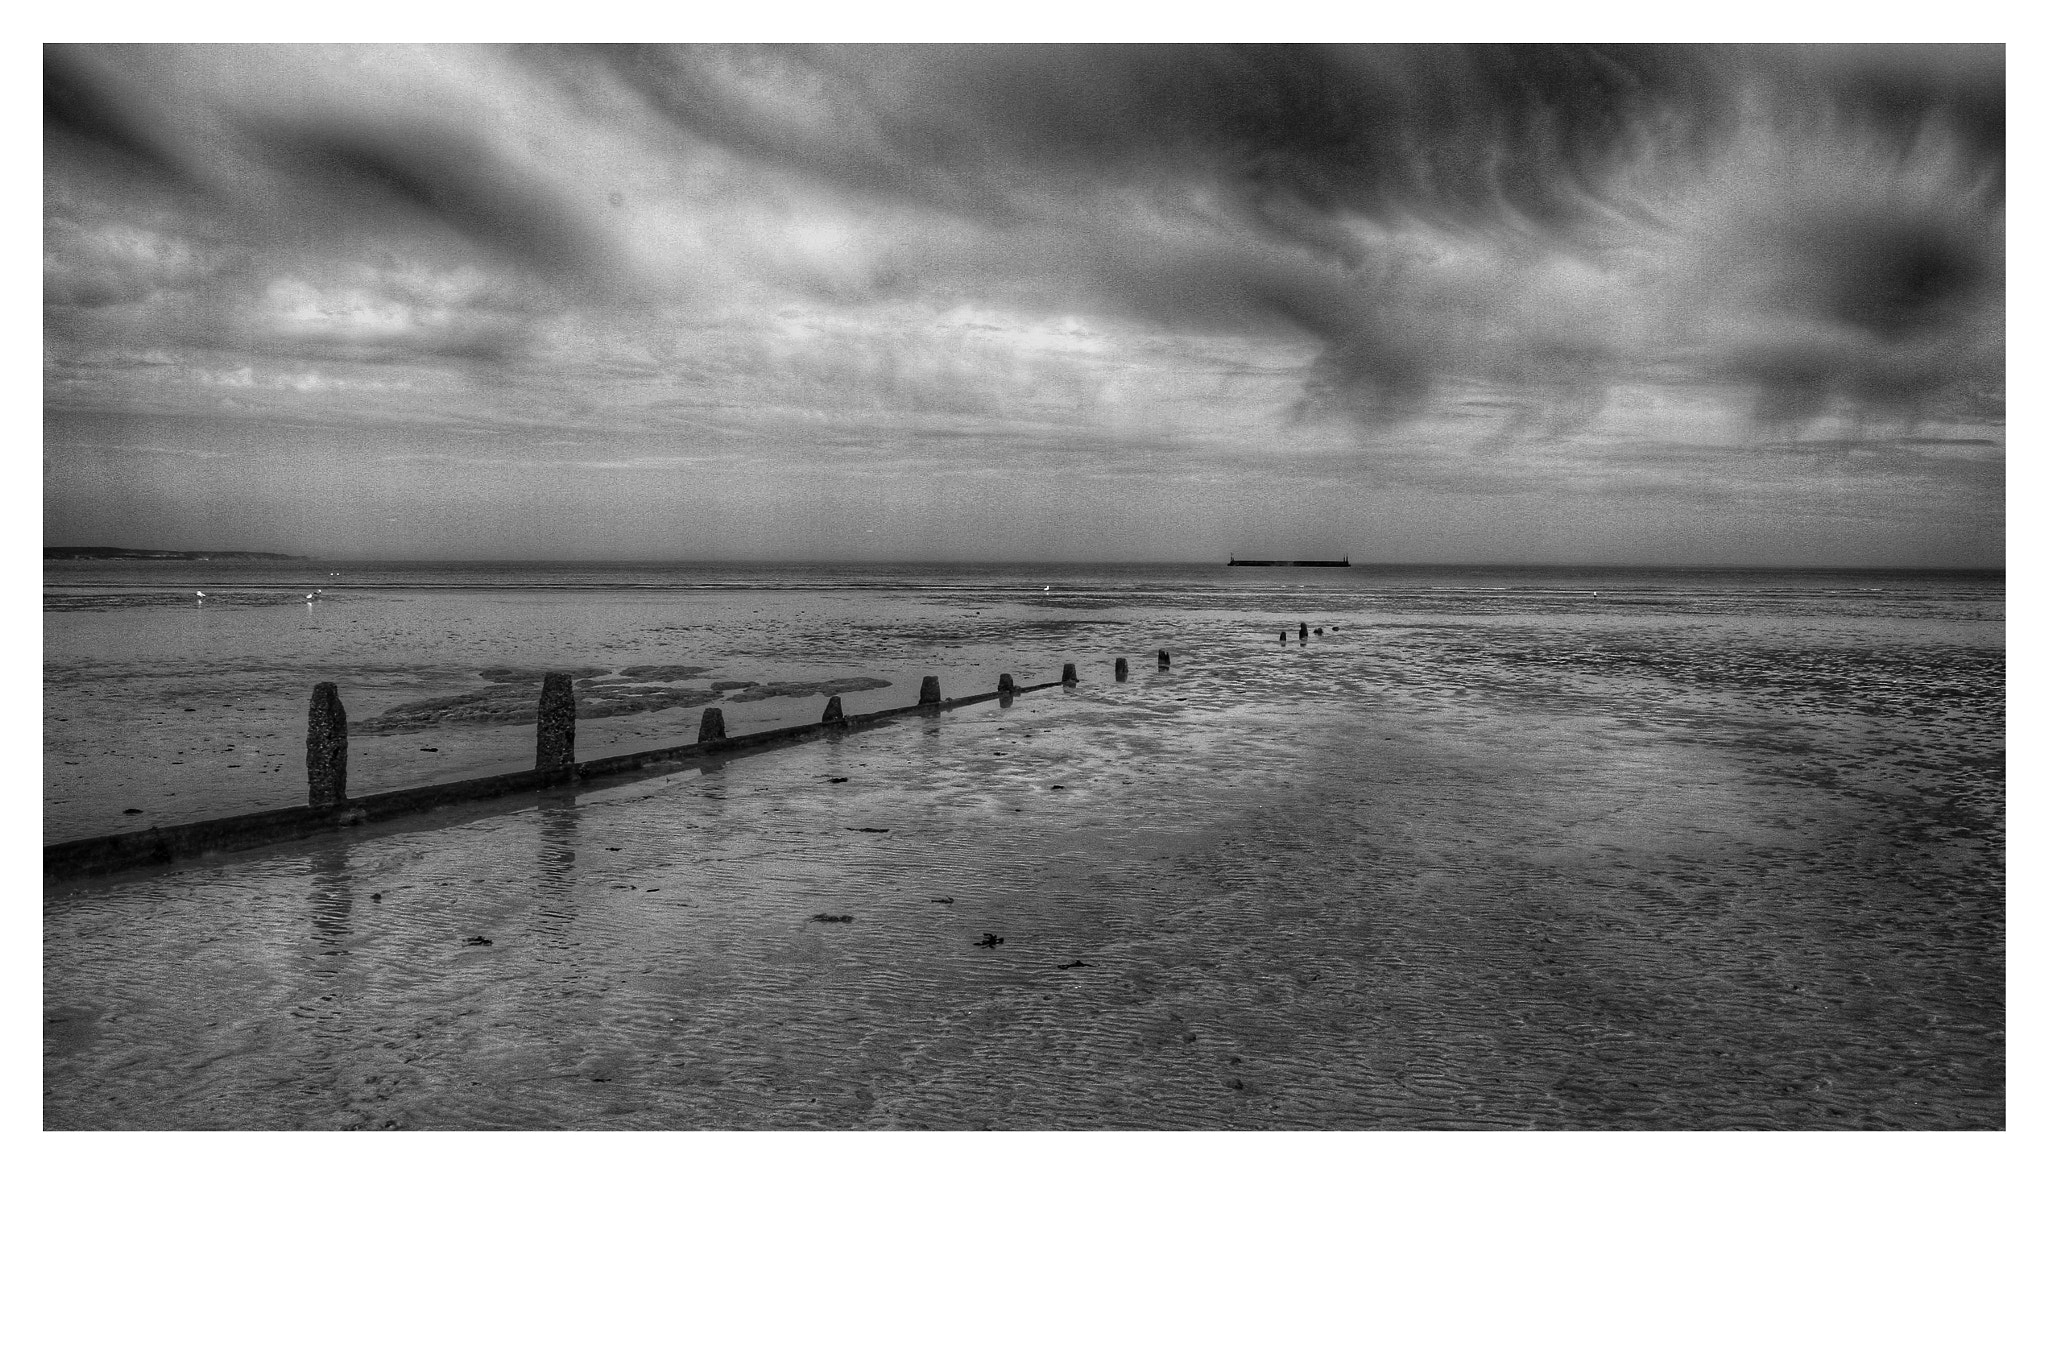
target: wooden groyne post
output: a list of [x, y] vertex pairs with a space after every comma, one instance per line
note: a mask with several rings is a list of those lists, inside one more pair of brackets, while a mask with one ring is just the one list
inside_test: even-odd
[[334, 682], [320, 682], [313, 687], [309, 711], [306, 753], [310, 807], [319, 808], [341, 805], [346, 797], [348, 731], [346, 714]]
[[1075, 665], [1071, 662], [1063, 665], [1061, 683], [1065, 686], [1076, 686], [1078, 682], [1078, 673]]
[[539, 703], [535, 768], [548, 772], [574, 767], [575, 700], [571, 675], [565, 672], [549, 672], [544, 675]]
[[1169, 669], [1171, 662], [1169, 653], [1163, 649], [1158, 652], [1158, 670], [1165, 671]]
[[1126, 657], [1117, 657], [1114, 663], [1114, 676], [1117, 681], [1122, 682], [1128, 680], [1128, 661]]
[[1001, 673], [996, 687], [999, 694], [1009, 694], [1015, 691], [1015, 683], [1012, 675], [1008, 673]]
[[701, 715], [698, 744], [724, 740], [726, 735], [721, 708], [707, 707]]
[[917, 706], [922, 707], [938, 707], [942, 701], [938, 676], [923, 676]]
[[822, 724], [844, 724], [844, 716], [841, 698], [837, 694], [828, 698], [822, 719]]

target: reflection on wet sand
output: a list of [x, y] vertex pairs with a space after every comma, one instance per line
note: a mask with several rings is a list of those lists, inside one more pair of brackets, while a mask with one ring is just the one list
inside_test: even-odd
[[308, 910], [313, 931], [315, 967], [331, 973], [338, 970], [338, 965], [322, 965], [318, 960], [346, 955], [354, 901], [354, 883], [349, 870], [351, 851], [347, 845], [316, 850], [308, 859]]
[[576, 866], [578, 849], [579, 813], [574, 791], [553, 791], [543, 794], [536, 811], [535, 912], [541, 923], [553, 921], [565, 926], [575, 919]]
[[354, 851], [348, 844], [314, 850], [306, 859], [306, 902], [312, 934], [307, 950], [298, 955], [305, 968], [305, 987], [290, 1015], [300, 1023], [301, 1045], [291, 1051], [300, 1060], [292, 1083], [311, 1103], [323, 1106], [342, 1123], [353, 1098], [350, 1078], [359, 1054], [352, 1023], [362, 988], [361, 973], [352, 970], [349, 941], [354, 931], [355, 881], [351, 867]]

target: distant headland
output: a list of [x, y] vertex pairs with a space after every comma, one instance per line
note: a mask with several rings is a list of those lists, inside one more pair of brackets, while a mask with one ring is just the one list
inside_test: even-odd
[[229, 551], [181, 551], [147, 550], [102, 546], [45, 546], [43, 553], [44, 560], [78, 560], [123, 559], [193, 561], [218, 560], [254, 560], [277, 561], [302, 560], [310, 557], [267, 552], [233, 550]]

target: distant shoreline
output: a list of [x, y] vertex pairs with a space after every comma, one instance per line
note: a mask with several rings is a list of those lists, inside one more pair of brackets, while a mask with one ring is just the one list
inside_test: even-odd
[[[45, 561], [107, 559], [179, 562], [212, 559], [322, 564], [355, 570], [413, 568], [476, 570], [544, 568], [585, 571], [611, 569], [800, 569], [1029, 571], [1034, 575], [1050, 571], [1101, 569], [1140, 571], [1248, 567], [1244, 560], [1232, 567], [1212, 560], [886, 560], [598, 558], [407, 558], [339, 557], [244, 551], [155, 551], [102, 547], [52, 546], [44, 548]], [[1599, 574], [1687, 574], [1880, 575], [1945, 575], [2004, 576], [2005, 564], [1904, 565], [1600, 563], [1500, 561], [1366, 561], [1344, 566], [1361, 573], [1410, 572], [1464, 572], [1578, 575]]]
[[45, 546], [43, 553], [44, 560], [172, 560], [176, 561], [235, 560], [294, 561], [311, 558], [271, 552], [233, 550], [229, 551], [182, 551], [144, 550], [102, 546]]

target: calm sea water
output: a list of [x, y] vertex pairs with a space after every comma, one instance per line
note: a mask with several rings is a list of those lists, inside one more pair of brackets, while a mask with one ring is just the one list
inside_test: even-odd
[[1213, 566], [388, 565], [81, 562], [45, 566], [45, 828], [50, 839], [303, 802], [303, 712], [312, 682], [337, 681], [352, 718], [351, 789], [362, 792], [530, 765], [536, 670], [580, 671], [580, 756], [687, 741], [709, 701], [736, 731], [815, 719], [829, 690], [856, 713], [910, 701], [926, 673], [957, 694], [1081, 670], [1082, 686], [741, 761], [121, 880], [53, 889], [45, 900], [46, 1122], [57, 1127], [1545, 1126], [1982, 1127], [2003, 1124], [2003, 582], [1997, 575], [1490, 568], [1225, 569]]
[[1044, 590], [1143, 595], [1207, 592], [1232, 602], [1305, 592], [1373, 602], [1441, 602], [1493, 594], [1537, 597], [1644, 592], [1669, 602], [1732, 602], [1744, 598], [1832, 600], [1875, 593], [2000, 603], [2004, 576], [1998, 571], [1703, 569], [1544, 566], [1362, 565], [1346, 568], [1241, 568], [1204, 564], [792, 564], [652, 562], [218, 561], [46, 560], [45, 585], [50, 607], [185, 601], [194, 590], [286, 604], [311, 589], [447, 590], [538, 589], [709, 591], [776, 589], [871, 591]]

